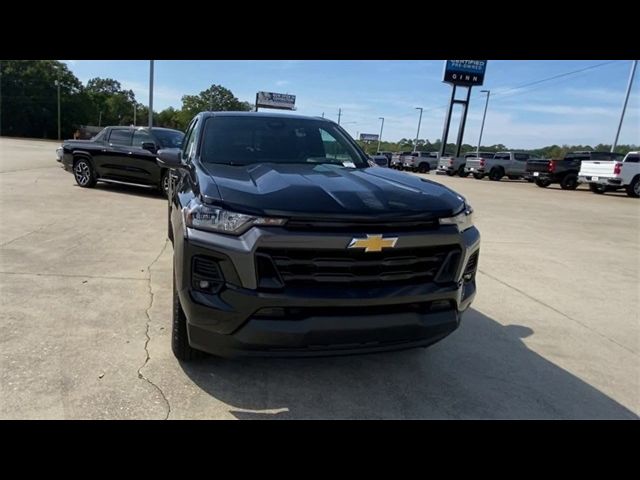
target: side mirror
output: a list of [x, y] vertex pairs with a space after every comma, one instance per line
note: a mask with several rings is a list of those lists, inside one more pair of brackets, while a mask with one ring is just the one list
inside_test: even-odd
[[157, 162], [160, 166], [168, 168], [183, 168], [186, 166], [182, 163], [181, 154], [182, 150], [174, 148], [169, 149], [162, 149], [157, 152]]
[[141, 148], [142, 146], [142, 149], [146, 150], [152, 153], [156, 153], [157, 150], [156, 147], [155, 143], [151, 142], [143, 142]]

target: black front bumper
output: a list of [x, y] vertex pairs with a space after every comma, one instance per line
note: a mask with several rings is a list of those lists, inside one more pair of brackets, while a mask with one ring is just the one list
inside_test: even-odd
[[[276, 292], [262, 292], [255, 286], [255, 271], [251, 266], [257, 245], [273, 242], [305, 243], [304, 238], [272, 237], [254, 232], [243, 239], [230, 239], [225, 235], [226, 246], [214, 240], [216, 245], [203, 241], [206, 235], [212, 239], [220, 236], [196, 233], [190, 238], [175, 238], [174, 259], [179, 299], [187, 319], [187, 329], [191, 346], [199, 350], [222, 356], [315, 356], [375, 352], [431, 345], [449, 334], [459, 326], [462, 313], [471, 304], [476, 292], [475, 276], [467, 281], [462, 279], [462, 272], [469, 257], [479, 249], [479, 232], [474, 228], [462, 233], [440, 235], [442, 242], [450, 243], [453, 236], [461, 245], [462, 255], [456, 280], [442, 284], [433, 283], [359, 287], [348, 285], [344, 287], [287, 287]], [[204, 254], [217, 258], [227, 283], [216, 293], [204, 293], [192, 287], [190, 267], [193, 257]], [[322, 243], [329, 242], [325, 236]]]

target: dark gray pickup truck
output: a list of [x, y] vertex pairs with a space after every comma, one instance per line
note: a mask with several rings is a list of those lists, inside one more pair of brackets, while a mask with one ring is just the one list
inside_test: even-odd
[[73, 173], [78, 186], [89, 188], [95, 186], [97, 182], [122, 183], [159, 189], [166, 194], [168, 190], [169, 177], [167, 168], [161, 168], [156, 161], [156, 154], [159, 149], [180, 147], [184, 136], [181, 131], [157, 127], [151, 129], [143, 127], [108, 126], [90, 140], [66, 140], [58, 151], [58, 159], [66, 170]]
[[464, 198], [445, 186], [414, 175], [375, 166], [343, 128], [328, 119], [250, 112], [205, 112], [196, 116], [187, 129], [183, 148], [158, 152], [159, 167], [174, 169], [177, 181], [170, 183], [168, 210], [168, 235], [173, 243], [173, 319], [172, 348], [177, 358], [190, 361], [205, 352], [218, 355], [293, 356], [332, 355], [400, 349], [430, 345], [454, 331], [475, 296], [480, 234], [473, 224], [472, 209]]

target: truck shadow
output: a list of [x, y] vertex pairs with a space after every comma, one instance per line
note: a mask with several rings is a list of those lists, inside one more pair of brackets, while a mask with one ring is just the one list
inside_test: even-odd
[[406, 419], [523, 418], [527, 419], [576, 418], [639, 419], [638, 415], [572, 374], [527, 348], [522, 339], [534, 334], [530, 328], [516, 325], [504, 326], [475, 310], [466, 313], [460, 328], [450, 336], [431, 348], [359, 356], [303, 359], [243, 359], [229, 360], [210, 358], [198, 363], [181, 365], [186, 374], [205, 392], [230, 406], [230, 412], [239, 419]]
[[94, 188], [97, 190], [116, 193], [153, 199], [167, 200], [157, 189], [149, 189], [132, 185], [98, 182]]

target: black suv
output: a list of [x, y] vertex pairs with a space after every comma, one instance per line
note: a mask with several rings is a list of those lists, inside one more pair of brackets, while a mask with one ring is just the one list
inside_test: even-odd
[[413, 175], [372, 166], [356, 142], [338, 124], [326, 119], [265, 113], [207, 112], [195, 116], [187, 130], [183, 150], [162, 150], [157, 154], [161, 168], [173, 168], [176, 181], [170, 183], [168, 210], [168, 235], [174, 246], [172, 349], [179, 360], [190, 360], [204, 352], [225, 356], [245, 355], [300, 356], [370, 352], [430, 345], [458, 328], [462, 312], [469, 307], [476, 293], [475, 277], [481, 236], [472, 221], [472, 210], [463, 197], [444, 186]]
[[177, 130], [155, 127], [151, 129], [144, 127], [108, 126], [90, 140], [66, 140], [62, 145], [62, 154], [59, 160], [67, 171], [72, 172], [79, 186], [89, 188], [95, 186], [98, 181], [102, 182], [123, 183], [155, 188], [159, 189], [166, 194], [169, 182], [168, 169], [160, 167], [156, 161], [157, 150], [164, 148], [177, 148], [181, 147], [184, 134]]

